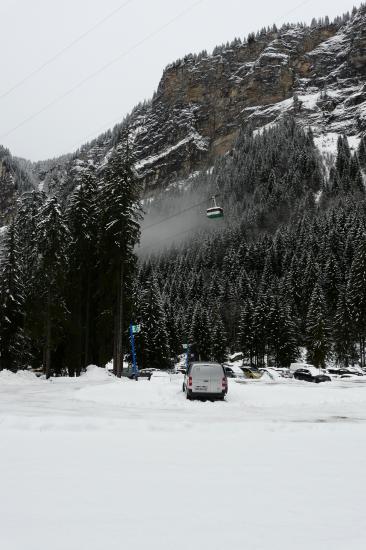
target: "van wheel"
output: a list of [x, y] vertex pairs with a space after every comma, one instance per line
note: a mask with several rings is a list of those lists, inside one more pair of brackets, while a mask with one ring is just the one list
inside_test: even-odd
[[183, 382], [182, 391], [185, 392], [185, 388], [186, 390], [185, 385]]
[[192, 398], [191, 394], [187, 392], [186, 395], [186, 399], [188, 400], [192, 400]]

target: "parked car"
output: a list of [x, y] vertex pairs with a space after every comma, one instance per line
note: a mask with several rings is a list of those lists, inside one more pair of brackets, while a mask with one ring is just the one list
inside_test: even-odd
[[298, 370], [303, 369], [309, 369], [311, 370], [317, 368], [313, 365], [305, 362], [294, 362], [296, 363], [291, 363], [289, 369], [291, 373], [293, 373]]
[[316, 369], [316, 371], [314, 371], [315, 367], [312, 368], [314, 369], [307, 368], [306, 370], [305, 368], [296, 370], [293, 375], [293, 378], [309, 382], [318, 383], [331, 381], [331, 377], [325, 374], [319, 374]]
[[272, 380], [274, 380], [279, 379], [283, 377], [283, 374], [278, 370], [272, 367], [269, 367], [265, 368], [259, 369], [262, 376], [262, 377], [266, 375]]
[[329, 374], [338, 375], [342, 377], [351, 376], [364, 376], [363, 372], [357, 369], [351, 367], [349, 368], [328, 368], [327, 371]]
[[150, 369], [142, 369], [138, 371], [137, 377], [136, 378], [136, 374], [134, 372], [130, 372], [127, 376], [129, 379], [133, 380], [137, 378], [141, 378], [145, 378], [149, 380], [149, 382], [153, 373]]
[[240, 351], [229, 356], [229, 361], [230, 363], [234, 363], [238, 361], [239, 361], [243, 362], [244, 358], [243, 354]]
[[225, 364], [223, 365], [227, 378], [237, 378], [244, 379], [245, 377], [243, 370], [238, 366]]
[[186, 368], [184, 367], [177, 367], [174, 372], [177, 374], [179, 373], [180, 374], [185, 374], [186, 372]]
[[257, 368], [253, 367], [242, 367], [242, 369], [246, 378], [251, 379], [259, 379], [262, 377], [262, 373]]
[[228, 390], [227, 376], [223, 366], [217, 363], [209, 362], [192, 362], [189, 366], [184, 378], [183, 386], [183, 390], [186, 394], [187, 399], [203, 398], [213, 400], [223, 400]]

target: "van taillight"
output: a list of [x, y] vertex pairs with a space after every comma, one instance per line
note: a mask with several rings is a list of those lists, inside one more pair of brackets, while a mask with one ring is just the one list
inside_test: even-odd
[[191, 387], [192, 385], [192, 378], [190, 375], [188, 381], [188, 386]]
[[227, 388], [227, 380], [228, 379], [224, 378], [222, 380], [222, 388], [225, 389]]

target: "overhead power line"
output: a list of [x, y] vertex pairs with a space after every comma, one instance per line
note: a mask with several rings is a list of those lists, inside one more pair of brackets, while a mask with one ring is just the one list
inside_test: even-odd
[[[85, 135], [81, 144], [81, 140], [76, 141], [71, 145], [70, 150], [73, 151], [82, 148], [90, 139], [92, 140], [101, 135], [100, 132], [104, 133], [111, 129], [111, 125], [116, 125], [116, 118], [118, 117], [113, 117], [100, 126], [92, 132], [87, 135]], [[124, 115], [123, 114], [119, 116], [119, 120], [123, 119]]]
[[[116, 123], [117, 117], [114, 117], [100, 126], [83, 138], [74, 143], [70, 148], [78, 147], [82, 146], [88, 139], [93, 137], [97, 137], [97, 133], [102, 129], [108, 129], [112, 123]], [[277, 19], [277, 24], [282, 23], [283, 18], [293, 13], [302, 7], [314, 0], [305, 0], [293, 8], [284, 13]]]
[[131, 47], [118, 55], [80, 81], [75, 85], [64, 92], [46, 105], [0, 136], [0, 139], [7, 137], [23, 126], [61, 101], [70, 95], [85, 84], [127, 56], [139, 47], [173, 24], [205, 1], [206, 0], [198, 0], [187, 8], [178, 13], [178, 14], [137, 42]]
[[[169, 240], [173, 241], [176, 238], [189, 233], [193, 231], [198, 231], [206, 227], [202, 225], [197, 227], [197, 226], [186, 229], [188, 230], [183, 230], [173, 235], [169, 235], [161, 238], [156, 241], [151, 245], [145, 245], [137, 250], [140, 252], [148, 248], [154, 248], [156, 243], [160, 243], [164, 241]], [[207, 203], [210, 199], [210, 197], [200, 202], [190, 206], [180, 211], [154, 223], [142, 228], [142, 233], [146, 230], [154, 227], [158, 225], [181, 215], [197, 207]]]
[[56, 60], [97, 29], [114, 16], [125, 7], [133, 2], [133, 0], [127, 0], [116, 8], [111, 12], [64, 47], [51, 57], [49, 58], [35, 69], [4, 92], [0, 95], [0, 99], [4, 99], [34, 76], [38, 74], [45, 68]]
[[205, 199], [205, 200], [184, 209], [163, 219], [144, 227], [142, 227], [142, 230], [145, 231], [163, 223], [176, 217], [191, 210], [208, 202], [209, 199]]
[[[313, 0], [304, 0], [304, 1], [292, 8], [282, 15], [280, 17], [281, 21], [282, 19], [282, 18], [293, 13], [302, 7], [306, 5], [312, 1]], [[280, 22], [279, 20], [278, 18], [278, 22]]]

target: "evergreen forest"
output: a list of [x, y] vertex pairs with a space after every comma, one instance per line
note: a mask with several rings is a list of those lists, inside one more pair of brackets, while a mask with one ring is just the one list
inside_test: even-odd
[[142, 191], [126, 141], [120, 142], [100, 167], [87, 160], [77, 163], [66, 184], [71, 193], [48, 194], [35, 190], [23, 192], [5, 235], [2, 252], [0, 290], [0, 369], [40, 369], [47, 377], [57, 374], [78, 375], [89, 364], [104, 365], [113, 358], [114, 373], [121, 376], [124, 355], [129, 353], [128, 327], [131, 322], [140, 324], [141, 332], [136, 338], [138, 367], [170, 368], [187, 342], [198, 358], [224, 362], [230, 352], [241, 351], [251, 365], [262, 366], [267, 358], [269, 364], [285, 367], [299, 357], [301, 349], [306, 348], [309, 361], [321, 368], [330, 360], [345, 366], [357, 362], [366, 367], [366, 206], [364, 184], [366, 165], [366, 141], [362, 138], [357, 151], [351, 150], [346, 136], [339, 136], [335, 159], [331, 165], [321, 157], [310, 129], [301, 129], [289, 115], [279, 124], [259, 131], [243, 128], [232, 151], [217, 161], [212, 169], [189, 180], [188, 186], [162, 192], [145, 214], [174, 216], [188, 196], [208, 197], [218, 192], [225, 212], [224, 221], [212, 222], [210, 228], [193, 226], [180, 242], [139, 253], [140, 227], [143, 218]]

